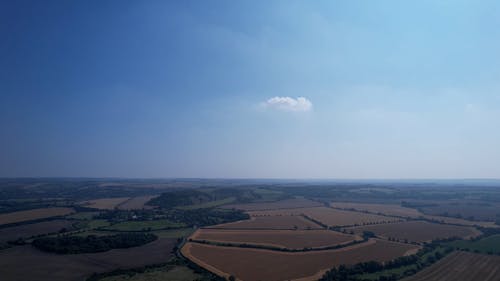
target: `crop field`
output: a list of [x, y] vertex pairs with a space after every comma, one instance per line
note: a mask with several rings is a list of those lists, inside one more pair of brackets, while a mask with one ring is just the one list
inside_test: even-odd
[[233, 204], [224, 206], [224, 208], [231, 208], [238, 209], [246, 211], [267, 210], [279, 209], [302, 208], [321, 206], [323, 206], [323, 204], [313, 201], [307, 199], [299, 198], [295, 198], [293, 199], [287, 199], [279, 201], [273, 202], [254, 203], [238, 204]]
[[292, 215], [296, 216], [301, 215], [305, 215], [328, 226], [342, 226], [361, 225], [369, 223], [380, 223], [401, 221], [401, 219], [390, 217], [351, 211], [347, 211], [324, 207], [315, 207], [313, 208], [287, 209], [275, 210], [268, 210], [247, 212], [253, 217], [264, 216], [281, 216]]
[[163, 268], [146, 270], [146, 272], [140, 273], [135, 274], [131, 276], [129, 274], [125, 274], [116, 276], [112, 276], [101, 279], [100, 281], [152, 281], [157, 280], [180, 281], [185, 281], [202, 280], [202, 275], [196, 273], [192, 270], [187, 267], [183, 266], [168, 266]]
[[368, 242], [336, 250], [330, 250], [309, 252], [291, 253], [254, 249], [248, 249], [216, 246], [194, 243], [187, 243], [182, 249], [183, 254], [201, 266], [215, 273], [225, 276], [233, 275], [242, 280], [248, 281], [259, 280], [273, 281], [297, 279], [306, 280], [318, 280], [326, 269], [342, 264], [353, 264], [369, 260], [386, 261], [404, 255], [409, 251], [414, 250], [415, 246], [370, 239]]
[[[493, 222], [483, 221], [473, 221], [460, 218], [447, 217], [438, 215], [439, 211], [434, 213], [437, 215], [425, 214], [415, 209], [411, 208], [403, 207], [399, 205], [393, 204], [383, 204], [361, 203], [339, 202], [335, 202], [330, 205], [336, 208], [347, 209], [353, 209], [359, 211], [367, 211], [371, 213], [384, 214], [384, 215], [406, 217], [416, 218], [423, 217], [428, 219], [450, 224], [456, 224], [468, 226], [472, 226], [477, 225], [485, 227], [496, 227]], [[479, 216], [475, 218], [483, 218]]]
[[37, 223], [20, 225], [18, 226], [9, 227], [0, 229], [0, 243], [15, 240], [19, 238], [28, 238], [33, 236], [45, 234], [58, 232], [64, 228], [68, 230], [73, 230], [72, 221], [64, 220], [51, 220]]
[[116, 205], [117, 208], [121, 210], [126, 210], [145, 209], [150, 209], [155, 207], [144, 204], [148, 202], [148, 201], [158, 196], [154, 195], [149, 195], [147, 196], [141, 196], [130, 198]]
[[240, 230], [230, 230], [208, 229], [200, 229], [191, 236], [192, 239], [213, 241], [220, 242], [228, 242], [238, 244], [250, 244], [267, 245], [276, 247], [293, 249], [312, 248], [331, 246], [347, 243], [357, 239], [361, 240], [361, 237], [358, 237], [328, 230]]
[[180, 228], [178, 229], [164, 230], [154, 231], [153, 233], [159, 237], [162, 238], [173, 238], [178, 239], [176, 238], [186, 237], [192, 234], [194, 230], [193, 228]]
[[413, 276], [403, 279], [405, 281], [474, 281], [478, 280], [485, 281], [500, 281], [500, 256], [496, 256], [477, 254], [459, 251], [457, 251], [449, 255], [435, 264], [425, 269]]
[[471, 251], [477, 251], [483, 253], [487, 253], [500, 254], [500, 235], [493, 235], [476, 241], [462, 240], [454, 241], [447, 244], [453, 247], [463, 249], [467, 249]]
[[234, 197], [230, 197], [223, 199], [219, 200], [211, 201], [199, 204], [190, 205], [177, 207], [179, 209], [188, 210], [205, 208], [209, 208], [216, 207], [231, 203], [235, 201], [237, 199]]
[[26, 280], [49, 281], [59, 280], [78, 281], [83, 280], [94, 272], [106, 272], [115, 270], [119, 268], [130, 268], [139, 267], [150, 264], [154, 264], [166, 262], [171, 256], [171, 251], [175, 244], [175, 239], [159, 239], [151, 243], [142, 246], [125, 249], [116, 249], [101, 253], [66, 255], [59, 255], [50, 253], [42, 252], [29, 245], [16, 247], [0, 251], [0, 276], [2, 276], [2, 280], [17, 281]]
[[467, 226], [479, 226], [486, 227], [497, 228], [500, 227], [493, 222], [479, 221], [473, 221], [457, 218], [439, 216], [425, 215], [424, 218], [441, 222], [449, 224], [457, 224]]
[[303, 216], [270, 216], [252, 217], [248, 220], [244, 220], [231, 223], [221, 224], [210, 228], [231, 229], [318, 229], [323, 228], [315, 223], [302, 217]]
[[378, 213], [386, 215], [416, 218], [424, 215], [422, 213], [415, 209], [403, 207], [399, 205], [393, 204], [383, 204], [361, 203], [339, 202], [330, 203], [332, 207], [344, 209], [354, 209], [360, 211], [367, 211], [373, 213]]
[[23, 211], [19, 211], [10, 213], [0, 214], [0, 225], [6, 224], [15, 223], [26, 221], [41, 219], [58, 216], [63, 216], [74, 212], [74, 209], [70, 208], [60, 207], [52, 207], [50, 208], [42, 208]]
[[117, 198], [104, 198], [86, 201], [81, 202], [81, 205], [86, 207], [105, 210], [110, 209], [108, 210], [114, 209], [131, 198], [127, 197], [119, 197]]
[[66, 219], [86, 220], [91, 220], [94, 216], [99, 214], [99, 212], [95, 211], [97, 212], [79, 212], [75, 213], [65, 216]]
[[434, 206], [427, 206], [421, 208], [424, 213], [430, 215], [440, 216], [444, 215], [467, 219], [471, 220], [488, 221], [494, 221], [497, 219], [497, 215], [500, 214], [500, 205], [496, 204], [486, 204], [483, 202], [479, 203], [441, 203]]
[[170, 228], [178, 228], [186, 226], [181, 223], [177, 223], [166, 220], [152, 220], [150, 221], [130, 221], [122, 222], [108, 226], [103, 228], [104, 230], [123, 231], [135, 231], [152, 230], [156, 230]]
[[295, 208], [293, 209], [283, 209], [267, 210], [247, 211], [245, 212], [248, 214], [253, 217], [272, 216], [300, 216], [304, 213], [304, 209], [308, 209], [306, 208]]
[[477, 236], [481, 234], [477, 229], [470, 227], [447, 225], [426, 222], [424, 221], [409, 221], [405, 222], [393, 223], [388, 224], [372, 225], [349, 228], [347, 228], [357, 233], [360, 233], [364, 231], [373, 231], [376, 235], [387, 238], [394, 238], [400, 241], [407, 240], [411, 242], [424, 242], [439, 239], [452, 237], [469, 238]]
[[348, 211], [339, 210], [325, 207], [320, 207], [316, 208], [312, 208], [302, 209], [302, 213], [307, 216], [321, 222], [326, 225], [331, 226], [361, 225], [371, 223], [384, 223], [389, 222], [400, 221], [400, 219], [396, 218], [389, 217], [371, 214], [367, 214], [358, 212]]

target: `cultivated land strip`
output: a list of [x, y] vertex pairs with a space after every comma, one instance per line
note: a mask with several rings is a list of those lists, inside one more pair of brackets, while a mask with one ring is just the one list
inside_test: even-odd
[[411, 245], [394, 243], [380, 240], [370, 239], [369, 241], [349, 247], [345, 247], [340, 249], [310, 252], [300, 252], [294, 253], [270, 251], [271, 250], [234, 248], [191, 243], [187, 243], [182, 249], [183, 255], [209, 270], [222, 276], [234, 275], [241, 280], [266, 280], [271, 281], [296, 279], [317, 276], [334, 266], [342, 264], [351, 264], [371, 260], [385, 261], [403, 255], [408, 251], [417, 247]]
[[228, 230], [199, 229], [189, 238], [196, 240], [204, 240], [216, 242], [240, 244], [266, 245], [281, 248], [295, 249], [312, 248], [320, 248], [345, 244], [357, 240], [362, 240], [362, 237], [325, 230], [250, 230], [252, 231]]
[[500, 257], [487, 255], [469, 253], [467, 252], [458, 251], [453, 253], [431, 266], [410, 277], [404, 279], [404, 281], [473, 281], [477, 280], [486, 281], [500, 281], [500, 274], [496, 274], [500, 271]]
[[381, 215], [389, 217], [410, 220], [425, 220], [430, 222], [463, 226], [471, 226], [490, 227], [495, 228], [500, 227], [493, 222], [485, 221], [471, 221], [457, 218], [440, 216], [428, 215], [422, 213], [415, 209], [399, 206], [401, 205], [389, 204], [383, 204], [357, 203], [339, 202], [333, 202], [329, 206], [334, 209], [342, 210], [365, 213], [368, 214]]
[[47, 208], [42, 208], [29, 210], [12, 212], [10, 213], [0, 214], [0, 225], [8, 225], [18, 223], [43, 219], [54, 217], [62, 216], [70, 214], [74, 212], [74, 208], [58, 207], [51, 207]]

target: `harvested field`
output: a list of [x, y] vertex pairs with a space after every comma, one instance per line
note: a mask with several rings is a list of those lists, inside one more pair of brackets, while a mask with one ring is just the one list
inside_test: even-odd
[[208, 229], [198, 229], [190, 238], [194, 239], [221, 242], [228, 242], [238, 244], [248, 244], [265, 245], [283, 248], [295, 249], [312, 248], [331, 246], [347, 243], [357, 239], [361, 240], [363, 238], [337, 232], [325, 230], [254, 230], [250, 231], [246, 230], [230, 230]]
[[120, 203], [116, 206], [118, 209], [123, 210], [146, 209], [151, 209], [155, 207], [144, 204], [148, 202], [148, 201], [158, 196], [156, 195], [147, 195], [149, 196], [144, 196], [134, 197]]
[[371, 231], [379, 236], [389, 238], [395, 238], [401, 241], [406, 240], [413, 242], [420, 242], [418, 243], [444, 238], [455, 237], [468, 238], [477, 236], [481, 234], [478, 230], [472, 227], [471, 227], [437, 224], [423, 221], [409, 221], [405, 222], [393, 223], [388, 224], [372, 225], [357, 227], [347, 228], [356, 232], [354, 233], [360, 233], [364, 231]]
[[83, 206], [91, 208], [100, 209], [113, 209], [117, 207], [121, 204], [130, 199], [129, 197], [120, 197], [116, 198], [104, 198], [86, 201], [79, 203]]
[[373, 213], [377, 213], [385, 215], [406, 217], [417, 218], [424, 215], [422, 213], [415, 209], [403, 207], [399, 205], [393, 204], [381, 204], [361, 203], [339, 202], [330, 203], [332, 207], [344, 209], [353, 209], [359, 211], [367, 211]]
[[129, 268], [140, 267], [149, 264], [153, 264], [166, 262], [171, 256], [171, 251], [175, 244], [175, 239], [159, 239], [143, 246], [125, 249], [116, 249], [106, 252], [100, 253], [69, 255], [60, 255], [42, 252], [29, 245], [16, 247], [0, 251], [0, 274], [3, 280], [16, 281], [30, 281], [34, 280], [41, 281], [79, 281], [84, 280], [94, 272], [106, 272], [121, 268]]
[[211, 271], [224, 276], [235, 275], [238, 279], [247, 281], [258, 280], [272, 281], [298, 279], [305, 280], [318, 280], [325, 271], [341, 264], [353, 264], [369, 260], [386, 261], [403, 255], [409, 251], [414, 250], [415, 246], [370, 239], [368, 242], [336, 250], [332, 250], [309, 252], [290, 253], [256, 249], [249, 249], [229, 247], [224, 247], [193, 243], [187, 243], [182, 249], [182, 254], [201, 266]]
[[471, 220], [494, 221], [496, 220], [498, 213], [499, 215], [500, 204], [487, 204], [484, 202], [461, 202], [449, 203], [444, 202], [431, 206], [426, 206], [420, 208], [425, 214], [437, 216], [441, 216], [448, 215], [448, 216], [465, 218]]
[[282, 209], [301, 208], [314, 207], [319, 206], [323, 206], [323, 204], [317, 202], [302, 198], [297, 198], [293, 199], [289, 199], [273, 202], [258, 203], [236, 204], [226, 205], [222, 208], [231, 208], [243, 210], [247, 211], [264, 210]]
[[73, 230], [72, 224], [73, 222], [66, 220], [52, 220], [48, 221], [30, 224], [26, 224], [18, 226], [9, 227], [0, 229], [0, 243], [15, 240], [19, 238], [29, 238], [33, 236], [57, 232], [64, 228], [68, 230]]
[[498, 227], [493, 222], [483, 221], [472, 221], [463, 219], [448, 217], [434, 215], [430, 215], [422, 213], [416, 209], [403, 207], [399, 205], [393, 204], [383, 204], [361, 203], [335, 202], [330, 205], [336, 208], [347, 209], [353, 209], [359, 211], [367, 211], [373, 213], [378, 213], [391, 216], [396, 216], [416, 218], [423, 217], [423, 218], [440, 222], [450, 224], [455, 224], [468, 226], [472, 226], [477, 225], [485, 227]]
[[248, 214], [253, 217], [272, 216], [300, 216], [304, 213], [304, 209], [308, 209], [306, 208], [297, 208], [295, 209], [285, 209], [269, 210], [251, 211], [247, 211]]
[[500, 281], [500, 256], [491, 256], [458, 251], [450, 254], [430, 267], [423, 270], [413, 276], [403, 279], [405, 281], [475, 281], [479, 280], [484, 281]]
[[21, 222], [26, 221], [41, 219], [57, 216], [61, 216], [69, 214], [75, 211], [71, 208], [57, 207], [52, 207], [50, 208], [44, 208], [13, 212], [11, 213], [0, 214], [0, 225], [4, 224], [8, 224]]
[[493, 222], [475, 221], [470, 221], [462, 219], [449, 217], [437, 216], [425, 215], [424, 218], [444, 223], [451, 224], [455, 224], [467, 226], [471, 226], [478, 225], [476, 226], [488, 227], [496, 228], [500, 227]]
[[171, 266], [169, 265], [158, 269], [157, 268], [146, 270], [145, 272], [133, 274], [133, 275], [128, 274], [106, 277], [104, 279], [100, 279], [100, 281], [154, 281], [158, 280], [171, 281], [182, 281], [203, 280], [203, 275], [196, 273], [191, 269], [186, 266]]
[[317, 208], [312, 208], [302, 209], [303, 214], [313, 219], [321, 222], [326, 225], [331, 226], [337, 226], [360, 225], [370, 223], [379, 223], [399, 221], [401, 219], [389, 217], [371, 214], [367, 214], [358, 212], [348, 211], [339, 210], [325, 207], [319, 207]]
[[207, 228], [230, 229], [287, 229], [291, 230], [296, 229], [321, 229], [322, 227], [311, 221], [301, 216], [263, 216], [261, 217], [252, 217], [248, 220], [244, 220], [230, 223], [222, 224], [212, 227]]

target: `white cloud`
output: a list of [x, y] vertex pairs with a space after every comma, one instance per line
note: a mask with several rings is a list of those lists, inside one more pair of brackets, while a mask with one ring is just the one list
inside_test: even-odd
[[311, 101], [304, 97], [299, 97], [295, 98], [289, 97], [272, 97], [262, 104], [265, 108], [269, 108], [279, 110], [285, 111], [302, 112], [306, 112], [312, 110], [312, 105]]

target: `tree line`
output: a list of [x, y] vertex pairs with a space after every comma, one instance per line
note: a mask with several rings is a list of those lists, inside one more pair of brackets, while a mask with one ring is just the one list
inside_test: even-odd
[[89, 253], [104, 252], [112, 249], [127, 248], [139, 246], [149, 243], [157, 239], [156, 235], [149, 233], [121, 233], [115, 235], [103, 236], [89, 235], [84, 237], [80, 236], [47, 237], [43, 238], [35, 239], [32, 243], [33, 246], [43, 251], [56, 253], [59, 254], [74, 254]]

